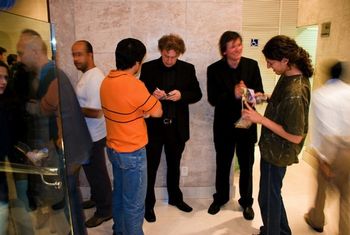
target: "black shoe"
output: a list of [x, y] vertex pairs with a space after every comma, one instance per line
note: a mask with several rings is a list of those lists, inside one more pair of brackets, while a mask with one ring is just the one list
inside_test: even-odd
[[246, 207], [245, 209], [244, 207], [243, 213], [243, 217], [247, 220], [253, 220], [254, 218], [254, 211], [252, 207]]
[[28, 195], [28, 191], [27, 193], [28, 197], [29, 209], [33, 211], [35, 211], [37, 208], [37, 204], [35, 200], [33, 195]]
[[96, 206], [96, 203], [95, 202], [91, 200], [86, 200], [88, 201], [84, 201], [82, 204], [83, 209], [88, 209], [92, 208]]
[[146, 221], [151, 223], [156, 221], [156, 216], [154, 210], [155, 209], [146, 209], [145, 212], [144, 219], [145, 217]]
[[56, 211], [57, 210], [63, 209], [65, 206], [65, 200], [64, 197], [61, 201], [51, 206], [52, 210]]
[[222, 207], [218, 204], [214, 202], [213, 202], [208, 209], [208, 213], [213, 215], [217, 214], [220, 210], [220, 207]]
[[113, 217], [110, 215], [111, 216], [101, 217], [95, 215], [89, 219], [85, 222], [85, 226], [88, 228], [90, 228], [98, 226], [104, 222], [109, 220]]
[[251, 235], [264, 235], [262, 231], [263, 231], [264, 226], [260, 226], [259, 232], [258, 233], [254, 233]]
[[180, 210], [186, 212], [191, 212], [193, 210], [192, 207], [191, 207], [183, 201], [182, 201], [175, 203], [171, 201], [169, 201], [168, 204], [174, 206], [175, 206]]
[[308, 214], [305, 214], [304, 217], [305, 222], [315, 231], [319, 233], [322, 233], [324, 229], [322, 228], [324, 227], [317, 227], [313, 225], [311, 220]]

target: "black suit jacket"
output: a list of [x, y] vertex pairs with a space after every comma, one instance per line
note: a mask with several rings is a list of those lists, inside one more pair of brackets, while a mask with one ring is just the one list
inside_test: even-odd
[[[63, 136], [66, 160], [68, 166], [74, 167], [87, 163], [89, 160], [93, 143], [83, 114], [82, 114], [80, 106], [77, 98], [73, 88], [69, 79], [61, 70], [57, 70], [57, 74], [59, 86], [60, 102], [60, 106]], [[67, 172], [71, 173], [70, 171]]]
[[[181, 99], [176, 102], [175, 109], [176, 109], [175, 116], [176, 120], [175, 124], [179, 133], [181, 140], [185, 142], [189, 139], [189, 104], [197, 102], [201, 99], [202, 93], [196, 75], [194, 66], [192, 64], [179, 60], [178, 59], [174, 66], [175, 72], [175, 89], [180, 91], [181, 95]], [[140, 78], [145, 84], [149, 92], [152, 94], [156, 88], [162, 89], [162, 69], [164, 66], [161, 58], [144, 63], [142, 66]], [[150, 118], [146, 120], [148, 131], [148, 135], [157, 135], [157, 133], [163, 129], [162, 118]], [[163, 102], [170, 102], [168, 101], [160, 101]]]
[[257, 141], [257, 129], [255, 123], [248, 129], [244, 129], [234, 128], [234, 124], [241, 116], [241, 111], [242, 107], [241, 100], [235, 98], [234, 88], [242, 79], [247, 87], [252, 89], [256, 92], [260, 92], [264, 93], [260, 72], [257, 61], [248, 58], [242, 57], [238, 66], [234, 73], [234, 69], [230, 68], [225, 58], [222, 59], [208, 66], [207, 71], [207, 88], [208, 100], [211, 105], [215, 107], [214, 118], [214, 141], [220, 141], [221, 139], [231, 135], [232, 131], [236, 138], [243, 139], [255, 142]]

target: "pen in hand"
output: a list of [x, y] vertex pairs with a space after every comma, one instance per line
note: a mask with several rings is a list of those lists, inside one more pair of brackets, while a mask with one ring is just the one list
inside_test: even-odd
[[166, 99], [167, 95], [163, 90], [160, 90], [157, 86], [154, 93], [153, 93], [157, 99], [162, 100]]

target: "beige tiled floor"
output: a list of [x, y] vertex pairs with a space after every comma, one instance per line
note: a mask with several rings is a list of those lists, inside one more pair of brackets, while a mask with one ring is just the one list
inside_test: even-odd
[[[166, 201], [157, 201], [155, 209], [157, 220], [154, 224], [145, 222], [143, 228], [146, 235], [242, 235], [251, 234], [257, 232], [261, 224], [261, 219], [257, 201], [253, 205], [256, 215], [253, 221], [248, 221], [244, 220], [236, 198], [232, 199], [219, 213], [213, 216], [207, 213], [207, 209], [211, 202], [211, 198], [204, 199], [184, 199], [195, 209], [190, 213], [184, 213], [178, 210], [174, 207], [168, 205]], [[312, 203], [314, 192], [314, 187], [315, 181], [313, 168], [303, 160], [298, 164], [288, 167], [287, 173], [284, 181], [283, 192], [284, 201], [293, 234], [300, 235], [305, 235], [318, 234], [310, 229], [303, 220], [303, 216]], [[337, 219], [336, 212], [336, 203], [331, 203], [327, 208], [326, 212], [328, 223], [323, 234], [328, 235], [333, 235], [337, 234], [335, 219]], [[112, 219], [98, 227], [87, 230], [90, 235], [111, 235]], [[257, 198], [259, 178], [259, 159], [257, 159], [254, 168], [254, 197]], [[87, 218], [93, 213], [93, 210], [86, 210]]]

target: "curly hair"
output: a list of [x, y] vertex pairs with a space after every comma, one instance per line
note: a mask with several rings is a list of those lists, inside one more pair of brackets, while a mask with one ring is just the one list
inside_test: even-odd
[[277, 35], [270, 39], [263, 48], [262, 52], [267, 59], [276, 60], [280, 61], [284, 58], [288, 59], [288, 65], [293, 65], [297, 67], [302, 72], [304, 76], [309, 77], [313, 75], [314, 70], [311, 63], [311, 59], [309, 53], [303, 48], [298, 46], [295, 40], [287, 36], [283, 35]]
[[184, 54], [186, 50], [184, 41], [183, 40], [180, 36], [173, 34], [168, 34], [170, 35], [165, 35], [161, 37], [158, 41], [158, 48], [160, 51], [167, 50], [165, 51], [174, 50], [178, 55], [183, 54]]

